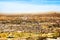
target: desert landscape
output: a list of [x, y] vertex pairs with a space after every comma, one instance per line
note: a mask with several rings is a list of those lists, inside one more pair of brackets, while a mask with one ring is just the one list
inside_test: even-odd
[[60, 40], [60, 0], [0, 0], [0, 40]]
[[[48, 38], [49, 38], [53, 39], [51, 38], [56, 39], [59, 37], [60, 37], [60, 14], [56, 12], [57, 13], [52, 13], [48, 14], [50, 13], [46, 14], [23, 14], [17, 15], [19, 14], [15, 15], [2, 15], [1, 13], [0, 18], [0, 40], [48, 40]], [[59, 38], [59, 40], [60, 40], [60, 39]]]

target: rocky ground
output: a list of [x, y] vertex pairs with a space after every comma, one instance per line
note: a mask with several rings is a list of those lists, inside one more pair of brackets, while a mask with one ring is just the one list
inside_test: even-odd
[[[20, 31], [18, 32], [30, 33], [41, 34], [39, 33], [43, 34], [54, 33], [59, 33], [59, 37], [60, 35], [60, 14], [43, 14], [45, 15], [41, 14], [42, 15], [38, 14], [40, 15], [8, 15], [10, 16], [6, 15], [0, 15], [0, 33], [3, 33], [10, 32], [8, 33], [13, 32], [17, 32]], [[29, 39], [28, 37], [27, 39]], [[32, 39], [31, 38], [31, 40], [32, 40]]]

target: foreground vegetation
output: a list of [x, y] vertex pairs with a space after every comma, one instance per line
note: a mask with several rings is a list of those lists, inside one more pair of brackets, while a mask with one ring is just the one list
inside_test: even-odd
[[41, 39], [42, 40], [46, 38], [55, 38], [60, 37], [60, 14], [46, 14], [44, 15], [18, 15], [14, 16], [16, 15], [12, 16], [10, 16], [4, 15], [6, 16], [2, 15], [0, 17], [0, 38], [24, 38], [28, 40], [30, 39], [34, 40], [35, 39], [40, 40]]

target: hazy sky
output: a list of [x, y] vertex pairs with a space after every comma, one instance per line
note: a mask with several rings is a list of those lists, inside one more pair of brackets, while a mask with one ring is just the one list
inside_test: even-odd
[[0, 0], [0, 12], [4, 12], [8, 13], [13, 12], [24, 12], [22, 13], [27, 12], [41, 12], [54, 11], [60, 11], [60, 0]]

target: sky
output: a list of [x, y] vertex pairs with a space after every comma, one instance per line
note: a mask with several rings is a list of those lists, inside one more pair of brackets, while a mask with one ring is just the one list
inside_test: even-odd
[[27, 13], [34, 12], [32, 13], [37, 12], [42, 12], [55, 11], [57, 12], [60, 11], [60, 0], [0, 0], [0, 12], [3, 13], [24, 13], [29, 12]]

